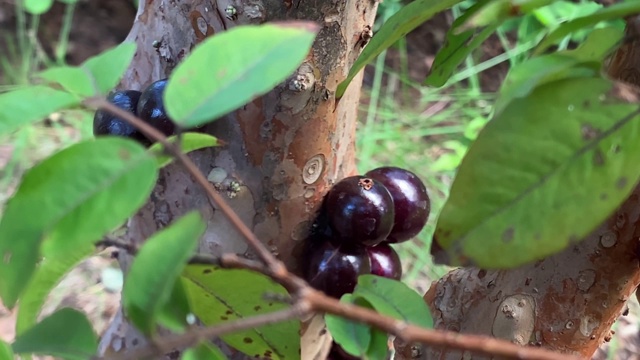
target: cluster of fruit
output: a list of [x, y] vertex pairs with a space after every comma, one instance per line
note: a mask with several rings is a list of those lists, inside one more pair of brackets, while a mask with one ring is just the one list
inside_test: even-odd
[[425, 186], [415, 173], [396, 167], [380, 167], [361, 175], [346, 177], [335, 184], [325, 196], [322, 209], [315, 223], [315, 228], [306, 245], [303, 268], [303, 274], [311, 286], [333, 297], [338, 298], [347, 293], [353, 292], [359, 275], [368, 274], [399, 280], [402, 274], [401, 262], [397, 253], [390, 245], [410, 240], [422, 230], [428, 219], [430, 211], [430, 200]]
[[[175, 130], [175, 125], [167, 115], [164, 107], [163, 94], [167, 83], [167, 79], [162, 79], [154, 82], [141, 92], [134, 90], [124, 90], [111, 92], [106, 100], [124, 110], [132, 113], [167, 136], [173, 135]], [[150, 145], [153, 141], [144, 135], [135, 127], [124, 120], [104, 110], [99, 110], [95, 113], [93, 125], [93, 131], [95, 136], [102, 136], [107, 135], [127, 137], [137, 141], [146, 146]]]

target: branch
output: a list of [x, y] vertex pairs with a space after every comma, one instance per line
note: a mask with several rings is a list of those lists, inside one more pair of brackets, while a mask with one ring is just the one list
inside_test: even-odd
[[[485, 336], [466, 335], [455, 332], [421, 328], [381, 314], [366, 308], [342, 302], [312, 288], [307, 282], [288, 271], [282, 262], [275, 258], [263, 244], [226, 203], [191, 160], [175, 146], [167, 141], [164, 135], [134, 115], [100, 98], [85, 99], [85, 105], [106, 110], [130, 123], [150, 138], [161, 143], [169, 153], [173, 155], [204, 190], [208, 196], [223, 212], [235, 227], [245, 238], [249, 246], [257, 253], [264, 264], [244, 259], [232, 254], [227, 254], [218, 259], [198, 255], [199, 260], [205, 259], [225, 267], [250, 269], [266, 275], [285, 287], [293, 297], [293, 307], [284, 311], [230, 322], [217, 326], [192, 330], [182, 335], [174, 335], [162, 339], [163, 348], [184, 348], [195, 344], [201, 340], [227, 333], [304, 316], [314, 312], [329, 313], [373, 326], [408, 342], [418, 342], [435, 347], [448, 347], [481, 354], [511, 359], [530, 360], [572, 360], [580, 357], [557, 353], [543, 348], [523, 347], [507, 341]], [[159, 351], [157, 346], [151, 345], [114, 359], [122, 360], [136, 359], [155, 354]]]
[[136, 360], [146, 358], [152, 356], [156, 357], [175, 349], [179, 349], [194, 346], [201, 342], [210, 340], [221, 335], [281, 322], [306, 316], [311, 309], [303, 303], [297, 303], [287, 309], [262, 315], [226, 322], [219, 325], [208, 327], [195, 327], [191, 328], [184, 334], [165, 336], [158, 340], [155, 345], [146, 346], [130, 352], [113, 356], [101, 357], [94, 357], [93, 360]]
[[146, 136], [162, 144], [167, 152], [171, 154], [184, 166], [186, 170], [205, 191], [207, 195], [220, 209], [230, 221], [233, 225], [243, 236], [248, 244], [274, 273], [274, 275], [284, 278], [287, 271], [283, 263], [277, 259], [269, 251], [243, 222], [239, 217], [217, 192], [187, 155], [181, 152], [181, 150], [169, 142], [166, 136], [131, 113], [122, 109], [115, 105], [100, 97], [101, 98], [89, 98], [84, 101], [85, 105], [95, 108], [104, 109], [128, 122], [137, 128]]

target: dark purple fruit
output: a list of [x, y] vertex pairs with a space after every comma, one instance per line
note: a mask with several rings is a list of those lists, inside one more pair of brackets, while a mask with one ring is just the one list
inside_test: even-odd
[[[108, 135], [125, 137], [133, 139], [146, 145], [149, 143], [145, 136], [132, 125], [126, 121], [114, 115], [107, 111], [101, 109], [96, 111], [93, 122], [93, 132], [94, 136], [104, 136]], [[117, 91], [110, 93], [106, 100], [122, 109], [135, 114], [137, 104], [142, 93], [134, 90], [126, 90], [124, 91]]]
[[371, 269], [369, 258], [364, 248], [356, 247], [349, 249], [336, 246], [326, 239], [321, 241], [310, 241], [308, 250], [302, 264], [305, 270], [304, 275], [311, 286], [318, 290], [322, 291], [326, 294], [335, 298], [339, 298], [344, 294], [353, 292], [359, 275], [369, 274]]
[[393, 226], [394, 214], [394, 205], [391, 195], [382, 183], [363, 176], [352, 176], [343, 179], [333, 186], [327, 195], [325, 205], [329, 224], [334, 231], [337, 243], [344, 244], [374, 246], [386, 239], [390, 233]]
[[137, 113], [139, 117], [156, 129], [160, 131], [166, 136], [174, 135], [175, 129], [175, 125], [166, 114], [163, 99], [163, 95], [168, 79], [162, 79], [151, 84], [143, 91], [137, 106]]
[[401, 261], [396, 251], [387, 243], [382, 243], [374, 247], [367, 248], [371, 264], [371, 274], [391, 279], [400, 280], [402, 275], [402, 266]]
[[409, 240], [417, 235], [424, 227], [428, 219], [430, 211], [430, 200], [425, 186], [417, 175], [407, 170], [395, 167], [382, 167], [369, 171], [365, 175], [383, 184], [388, 190], [393, 198], [395, 214], [394, 226], [386, 242], [397, 243]]

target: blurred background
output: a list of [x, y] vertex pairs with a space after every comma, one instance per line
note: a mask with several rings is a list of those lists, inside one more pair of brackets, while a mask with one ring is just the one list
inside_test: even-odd
[[[455, 172], [468, 147], [489, 119], [496, 94], [510, 67], [525, 60], [543, 35], [562, 22], [597, 11], [607, 1], [557, 1], [526, 16], [508, 21], [465, 61], [444, 87], [437, 89], [421, 86], [453, 20], [475, 2], [468, 0], [428, 21], [383, 53], [365, 69], [364, 85], [359, 110], [359, 126], [357, 134], [358, 167], [362, 173], [381, 165], [393, 165], [406, 168], [418, 174], [428, 187], [432, 201], [432, 214], [427, 227], [415, 240], [396, 246], [404, 266], [403, 280], [422, 294], [449, 269], [431, 263], [429, 248], [437, 215], [446, 198]], [[49, 12], [38, 17], [25, 14], [15, 0], [0, 0], [0, 92], [27, 81], [34, 69], [65, 63], [77, 65], [89, 57], [116, 45], [126, 37], [135, 16], [137, 0], [80, 0], [73, 4], [57, 1]], [[37, 124], [0, 138], [0, 207], [11, 196], [24, 171], [53, 152], [92, 136], [92, 114], [78, 111], [53, 115]], [[70, 306], [80, 309], [89, 315], [98, 333], [103, 331], [118, 307], [123, 276], [108, 250], [85, 261], [68, 275], [53, 292], [44, 311], [47, 315], [59, 307]], [[614, 325], [611, 341], [601, 347], [593, 359], [640, 359], [639, 307], [635, 297], [629, 303], [630, 312]], [[380, 3], [374, 33], [382, 23], [408, 1], [386, 0]], [[14, 315], [0, 305], [0, 338], [9, 341], [13, 338]], [[586, 31], [567, 36], [557, 48], [562, 49], [574, 47], [585, 38]]]

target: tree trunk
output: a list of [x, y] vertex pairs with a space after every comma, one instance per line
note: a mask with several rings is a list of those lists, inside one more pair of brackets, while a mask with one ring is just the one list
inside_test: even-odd
[[[311, 20], [322, 26], [308, 58], [290, 78], [271, 92], [208, 126], [205, 130], [225, 142], [225, 146], [197, 151], [190, 155], [204, 174], [211, 174], [211, 179], [230, 205], [263, 242], [292, 270], [297, 271], [296, 258], [324, 195], [336, 180], [355, 173], [354, 142], [361, 77], [356, 78], [340, 102], [336, 103], [335, 90], [362, 49], [359, 36], [364, 27], [373, 23], [378, 2], [367, 0], [297, 0], [221, 0], [213, 1], [191, 0], [141, 0], [135, 21], [127, 40], [138, 43], [137, 53], [119, 88], [140, 89], [154, 81], [168, 76], [173, 68], [203, 39], [238, 25], [262, 23], [275, 20]], [[148, 203], [129, 221], [126, 240], [138, 244], [188, 211], [200, 208], [208, 222], [208, 227], [199, 247], [199, 252], [214, 255], [230, 252], [252, 257], [244, 240], [179, 165], [174, 164], [163, 169]], [[128, 350], [144, 345], [144, 338], [125, 320], [121, 310], [101, 340], [100, 353], [109, 353]], [[225, 17], [225, 8], [235, 6], [238, 19], [232, 20]], [[125, 253], [118, 258], [125, 272], [131, 260]], [[302, 337], [311, 341], [302, 350], [318, 337]], [[201, 76], [208, 76], [206, 68]]]
[[[512, 270], [490, 271], [473, 268], [461, 268], [452, 271], [431, 286], [423, 298], [431, 306], [435, 328], [502, 338], [522, 345], [542, 346], [561, 352], [591, 357], [599, 345], [611, 338], [610, 327], [625, 310], [626, 302], [640, 284], [640, 185], [622, 206], [604, 223], [582, 242], [546, 259]], [[623, 45], [611, 59], [608, 70], [611, 77], [640, 86], [640, 41], [634, 40]], [[428, 348], [415, 344], [404, 344], [396, 340], [397, 359], [469, 359], [469, 355], [450, 349]], [[629, 19], [627, 28], [628, 39], [638, 39], [637, 21]], [[473, 359], [485, 359], [475, 355]]]

